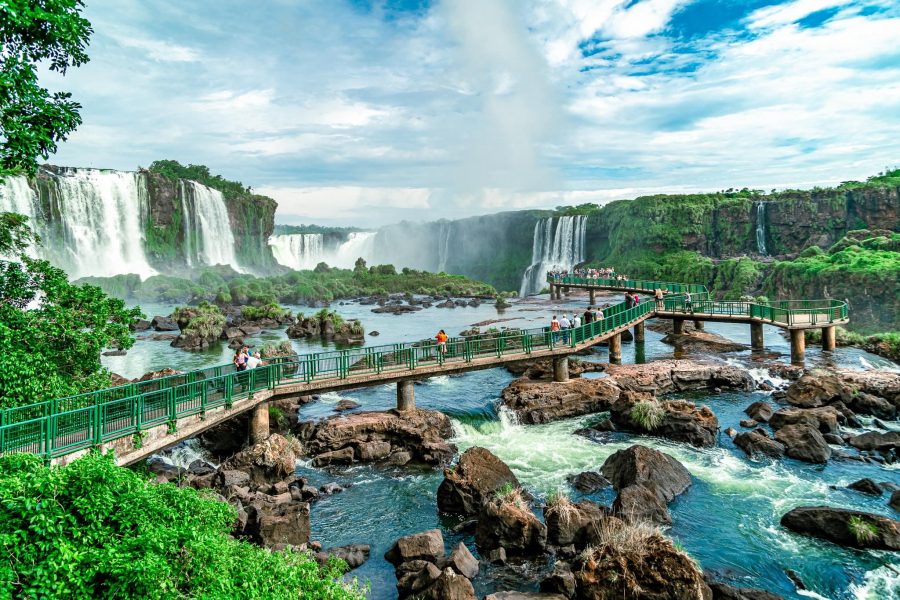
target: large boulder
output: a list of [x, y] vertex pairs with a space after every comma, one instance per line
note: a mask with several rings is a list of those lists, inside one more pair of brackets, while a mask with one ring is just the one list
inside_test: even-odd
[[433, 529], [424, 532], [401, 537], [394, 543], [384, 556], [387, 561], [396, 566], [409, 561], [420, 560], [436, 563], [443, 559], [445, 552], [443, 536], [439, 529]]
[[664, 337], [661, 342], [675, 347], [676, 351], [691, 354], [716, 354], [743, 351], [749, 349], [746, 345], [736, 343], [718, 334], [699, 330], [696, 330], [680, 334], [670, 333]]
[[567, 596], [555, 593], [539, 593], [531, 592], [509, 591], [497, 592], [485, 596], [484, 600], [566, 600]]
[[775, 439], [786, 447], [785, 452], [787, 456], [800, 460], [813, 463], [824, 463], [831, 457], [832, 451], [827, 442], [817, 429], [807, 424], [786, 425], [775, 433]]
[[786, 399], [790, 404], [804, 408], [811, 408], [823, 406], [835, 400], [848, 400], [850, 396], [850, 391], [837, 375], [822, 371], [814, 371], [803, 375], [799, 380], [790, 385], [786, 391]]
[[734, 441], [735, 445], [741, 449], [751, 458], [761, 456], [772, 458], [779, 458], [784, 455], [785, 450], [785, 446], [781, 443], [768, 437], [763, 430], [752, 430], [754, 431], [740, 433], [735, 436]]
[[847, 443], [860, 450], [889, 450], [895, 448], [900, 448], [900, 432], [896, 431], [884, 432], [870, 431], [850, 438]]
[[780, 409], [772, 415], [769, 421], [769, 425], [776, 430], [788, 425], [801, 424], [809, 425], [822, 433], [839, 433], [839, 423], [844, 421], [843, 417], [835, 406], [824, 406], [816, 408], [788, 408]]
[[445, 477], [437, 491], [437, 502], [439, 511], [443, 513], [474, 516], [479, 513], [483, 504], [494, 496], [496, 492], [505, 486], [516, 489], [521, 484], [506, 464], [488, 450], [480, 447], [472, 447], [465, 451], [454, 468], [444, 470]]
[[662, 360], [644, 364], [607, 365], [606, 372], [620, 388], [627, 390], [649, 392], [660, 394], [689, 391], [723, 389], [738, 389], [749, 390], [755, 387], [754, 380], [748, 371], [734, 366], [690, 360]]
[[370, 546], [366, 544], [351, 544], [343, 546], [325, 549], [316, 553], [316, 560], [321, 564], [325, 564], [332, 557], [342, 560], [347, 564], [348, 570], [356, 569], [367, 561], [370, 555]]
[[853, 395], [845, 403], [848, 407], [856, 413], [871, 415], [884, 419], [894, 419], [897, 414], [897, 408], [889, 400], [867, 393], [862, 392]]
[[[719, 425], [716, 415], [706, 406], [698, 407], [692, 403], [682, 400], [658, 401], [643, 394], [632, 392], [623, 392], [613, 405], [611, 411], [611, 420], [619, 430], [647, 432], [657, 436], [687, 443], [699, 447], [714, 446]], [[660, 411], [662, 416], [656, 425], [648, 429], [646, 422], [642, 422], [643, 407], [652, 407]]]
[[444, 441], [454, 435], [449, 417], [437, 411], [418, 409], [411, 411], [361, 412], [336, 416], [316, 423], [301, 423], [298, 427], [298, 432], [309, 455], [313, 456], [315, 464], [328, 464], [336, 462], [373, 461], [382, 460], [390, 464], [404, 464], [410, 460], [431, 465], [448, 464], [456, 453], [456, 447]]
[[464, 544], [459, 543], [445, 560], [444, 540], [439, 529], [424, 532], [402, 537], [395, 542], [385, 555], [386, 560], [395, 565], [398, 594], [401, 599], [412, 598], [420, 598], [430, 600], [476, 600], [474, 589], [469, 579], [478, 574], [478, 562]]
[[671, 456], [642, 445], [634, 445], [626, 449], [618, 451], [606, 459], [601, 469], [603, 474], [613, 485], [618, 492], [632, 485], [652, 485], [660, 492], [667, 502], [685, 491], [691, 484], [691, 476], [687, 469]]
[[150, 323], [150, 327], [157, 331], [179, 331], [179, 326], [175, 321], [169, 317], [157, 315], [153, 317]]
[[608, 515], [608, 510], [596, 503], [588, 500], [583, 500], [577, 503], [572, 503], [565, 495], [558, 495], [544, 511], [548, 543], [555, 546], [562, 547], [573, 545], [577, 548], [583, 548], [590, 542], [592, 530], [597, 522]]
[[271, 435], [265, 440], [248, 447], [221, 464], [221, 470], [236, 470], [245, 472], [249, 475], [251, 483], [255, 484], [272, 483], [282, 480], [293, 474], [296, 468], [296, 461], [300, 457], [302, 450], [296, 440], [289, 440], [283, 436], [276, 433]]
[[519, 488], [504, 495], [497, 495], [483, 506], [479, 514], [475, 535], [476, 544], [483, 555], [494, 549], [503, 548], [508, 556], [531, 556], [542, 553], [546, 547], [547, 533], [546, 527], [533, 513], [525, 496]]
[[711, 589], [713, 600], [783, 600], [782, 596], [757, 588], [739, 588], [720, 582], [706, 581]]
[[818, 507], [798, 507], [785, 514], [781, 520], [781, 525], [796, 532], [828, 540], [837, 544], [850, 547], [893, 550], [900, 550], [900, 521], [865, 512], [831, 507], [820, 506]]
[[665, 497], [659, 491], [654, 484], [635, 484], [620, 490], [611, 508], [614, 514], [631, 522], [647, 522], [668, 525], [672, 522]]
[[760, 423], [768, 422], [774, 414], [774, 409], [767, 402], [761, 401], [757, 401], [747, 407], [744, 412], [754, 420]]
[[305, 502], [292, 502], [274, 503], [261, 500], [256, 500], [247, 507], [248, 519], [243, 534], [264, 546], [269, 547], [282, 544], [296, 546], [307, 544], [310, 540], [309, 504]]
[[539, 424], [582, 415], [607, 411], [618, 397], [621, 390], [610, 379], [573, 379], [564, 383], [541, 381], [522, 378], [512, 382], [503, 391], [501, 396], [503, 405], [515, 412], [520, 422], [527, 424]]
[[605, 534], [587, 551], [580, 553], [574, 561], [572, 570], [576, 583], [576, 600], [614, 600], [631, 599], [664, 600], [712, 600], [712, 593], [697, 566], [689, 556], [678, 550], [654, 528], [630, 524], [611, 518], [605, 521], [603, 527]]

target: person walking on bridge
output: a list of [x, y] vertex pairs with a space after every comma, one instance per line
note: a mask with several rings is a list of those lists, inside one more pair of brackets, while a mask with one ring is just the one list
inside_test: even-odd
[[442, 328], [436, 336], [437, 347], [439, 354], [446, 354], [447, 348], [447, 344], [449, 337]]
[[557, 320], [557, 316], [554, 314], [550, 323], [550, 329], [553, 343], [559, 340], [561, 326], [560, 321]]
[[684, 306], [686, 310], [693, 313], [692, 297], [689, 291], [684, 292]]
[[586, 324], [590, 324], [593, 320], [593, 318], [592, 307], [588, 307], [583, 314], [583, 323]]
[[633, 306], [633, 297], [627, 291], [625, 294], [625, 302], [626, 310], [632, 308]]
[[656, 288], [654, 291], [654, 297], [656, 304], [656, 310], [662, 310], [664, 305], [664, 295], [662, 289]]
[[566, 316], [567, 315], [563, 315], [559, 322], [560, 328], [562, 333], [563, 343], [568, 345], [569, 341], [570, 329], [572, 328], [572, 324]]

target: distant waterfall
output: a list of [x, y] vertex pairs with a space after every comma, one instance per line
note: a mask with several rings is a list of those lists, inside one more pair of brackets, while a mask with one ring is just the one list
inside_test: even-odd
[[757, 203], [756, 220], [756, 239], [758, 251], [761, 255], [767, 255], [766, 243], [765, 242], [766, 234], [765, 230], [766, 216], [766, 203], [762, 202]]
[[350, 232], [343, 243], [327, 243], [323, 234], [282, 234], [270, 236], [269, 243], [276, 261], [282, 265], [295, 270], [311, 270], [322, 261], [332, 267], [353, 268], [357, 259], [361, 257], [368, 261], [372, 259], [375, 232]]
[[438, 263], [437, 272], [446, 272], [447, 261], [449, 256], [450, 243], [450, 237], [453, 225], [454, 223], [441, 221], [438, 239]]
[[41, 198], [30, 188], [25, 177], [7, 177], [0, 195], [0, 210], [23, 213], [32, 218], [34, 229], [43, 242], [36, 250], [37, 255], [64, 269], [73, 278], [134, 273], [144, 278], [156, 273], [150, 266], [144, 251], [144, 231], [149, 212], [149, 195], [145, 179], [136, 173], [82, 169], [65, 169], [48, 174], [45, 198]]
[[519, 294], [521, 296], [538, 293], [545, 285], [547, 273], [553, 270], [569, 270], [579, 263], [584, 261], [585, 253], [585, 237], [587, 221], [586, 216], [566, 216], [555, 218], [546, 218], [537, 222], [534, 229], [532, 259], [531, 264], [524, 273]]
[[289, 234], [285, 235], [274, 235], [269, 238], [269, 243], [276, 261], [280, 264], [295, 270], [306, 270], [313, 269], [319, 262], [323, 262], [325, 258], [324, 239], [323, 234]]
[[221, 192], [193, 181], [186, 181], [181, 184], [181, 194], [186, 258], [189, 265], [230, 265], [236, 270], [240, 270], [235, 252], [235, 242], [224, 198]]

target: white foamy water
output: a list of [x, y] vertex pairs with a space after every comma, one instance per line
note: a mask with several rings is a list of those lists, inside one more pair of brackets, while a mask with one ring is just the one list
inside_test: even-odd
[[224, 197], [221, 192], [193, 181], [187, 181], [187, 186], [181, 184], [182, 204], [185, 212], [184, 231], [189, 264], [198, 263], [204, 265], [230, 265], [236, 270], [241, 271], [235, 253], [235, 242]]
[[564, 216], [556, 218], [551, 217], [540, 220], [535, 225], [533, 236], [533, 248], [531, 264], [526, 270], [523, 276], [519, 293], [521, 297], [536, 293], [545, 286], [548, 272], [555, 270], [570, 270], [576, 265], [584, 261], [587, 216]]
[[324, 234], [281, 234], [271, 236], [268, 241], [275, 259], [279, 264], [295, 270], [311, 270], [322, 261], [332, 267], [353, 268], [357, 259], [362, 258], [371, 262], [374, 246], [374, 232], [353, 232], [348, 234], [347, 240], [337, 245], [326, 243]]
[[861, 367], [865, 370], [876, 370], [896, 373], [900, 373], [900, 366], [886, 359], [879, 357], [874, 357], [871, 361], [860, 355], [859, 360]]
[[212, 462], [209, 454], [202, 446], [199, 438], [191, 438], [163, 453], [156, 456], [172, 466], [183, 468], [187, 468], [194, 461], [199, 459], [218, 467], [218, 465]]
[[900, 600], [900, 562], [894, 562], [867, 572], [862, 583], [850, 585], [849, 591], [856, 600]]

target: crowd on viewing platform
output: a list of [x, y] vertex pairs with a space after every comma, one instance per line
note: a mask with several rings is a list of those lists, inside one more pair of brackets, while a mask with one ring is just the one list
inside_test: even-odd
[[593, 279], [602, 279], [627, 280], [629, 276], [622, 274], [617, 274], [614, 268], [608, 267], [603, 268], [580, 268], [574, 269], [571, 273], [567, 270], [553, 271], [548, 272], [548, 276], [555, 281], [560, 281], [562, 278], [571, 276], [580, 278]]

